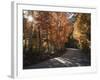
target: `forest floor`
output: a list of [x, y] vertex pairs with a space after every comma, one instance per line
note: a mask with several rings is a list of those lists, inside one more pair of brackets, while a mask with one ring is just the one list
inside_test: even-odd
[[50, 59], [48, 59], [44, 61], [42, 61], [36, 64], [28, 65], [30, 66], [25, 66], [24, 69], [29, 69], [44, 68], [50, 68], [65, 67], [69, 67], [84, 66], [90, 66], [91, 64], [91, 60], [90, 53], [86, 53], [80, 50], [81, 49], [67, 48], [66, 52], [62, 55], [57, 57], [54, 57]]

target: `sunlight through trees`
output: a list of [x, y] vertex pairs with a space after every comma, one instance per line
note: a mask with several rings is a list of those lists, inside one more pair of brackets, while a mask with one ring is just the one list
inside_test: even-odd
[[[90, 48], [90, 30], [91, 23], [90, 22], [91, 19], [90, 18], [91, 15], [86, 13], [74, 13], [60, 12], [56, 12], [40, 11], [34, 11], [28, 10], [30, 11], [25, 10], [27, 11], [23, 11], [23, 45], [25, 50], [30, 50], [38, 52], [49, 53], [53, 54], [57, 51], [60, 50], [64, 50], [66, 47], [67, 44], [67, 47], [72, 44], [78, 46], [77, 48], [83, 49], [88, 48]], [[73, 47], [72, 45], [71, 47]]]

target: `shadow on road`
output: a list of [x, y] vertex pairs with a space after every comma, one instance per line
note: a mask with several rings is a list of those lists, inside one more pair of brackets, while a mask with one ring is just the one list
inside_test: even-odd
[[47, 53], [33, 53], [30, 51], [24, 52], [25, 56], [24, 54], [23, 60], [24, 58], [23, 63], [24, 63], [23, 66], [24, 69], [28, 69], [41, 68], [50, 68], [63, 67], [67, 67], [82, 66], [90, 66], [91, 64], [90, 50], [86, 51], [85, 51], [78, 49], [70, 48], [68, 48], [64, 50], [61, 50], [53, 54]]

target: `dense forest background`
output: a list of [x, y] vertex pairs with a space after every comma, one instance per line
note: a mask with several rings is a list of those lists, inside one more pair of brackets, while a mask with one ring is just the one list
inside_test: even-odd
[[[40, 11], [39, 11], [24, 10], [23, 13], [23, 48], [24, 60], [28, 58], [31, 63], [32, 56], [38, 56], [40, 60], [40, 56], [43, 58], [44, 55], [49, 55], [49, 56], [54, 54], [59, 55], [59, 53], [62, 54], [66, 49], [67, 48], [75, 48], [80, 49], [86, 52], [89, 51], [90, 51], [91, 35], [91, 14], [87, 13], [83, 13], [59, 12]], [[25, 64], [30, 62], [28, 62], [26, 60]]]

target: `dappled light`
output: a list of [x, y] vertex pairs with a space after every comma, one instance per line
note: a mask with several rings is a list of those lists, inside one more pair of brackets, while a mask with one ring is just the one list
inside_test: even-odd
[[[53, 57], [54, 59], [55, 60], [65, 64], [68, 62], [69, 62], [70, 65], [73, 65], [73, 64], [74, 63], [72, 62], [66, 61], [66, 59], [62, 59], [62, 57], [58, 57], [65, 55], [67, 53], [68, 56], [71, 55], [71, 57], [74, 53], [79, 55], [80, 54], [84, 56], [83, 53], [84, 51], [88, 56], [90, 60], [90, 53], [91, 45], [90, 47], [91, 39], [91, 33], [90, 29], [91, 23], [91, 14], [87, 13], [82, 13], [64, 12], [54, 12], [44, 11], [40, 11], [24, 10], [23, 13], [23, 54], [24, 64], [22, 65], [26, 66], [39, 63], [39, 62], [44, 61], [50, 59], [51, 62]], [[90, 65], [90, 63], [85, 64], [88, 65]], [[77, 64], [74, 64], [75, 65], [78, 65]], [[80, 64], [78, 63], [79, 66]], [[66, 52], [70, 52], [68, 53]]]

